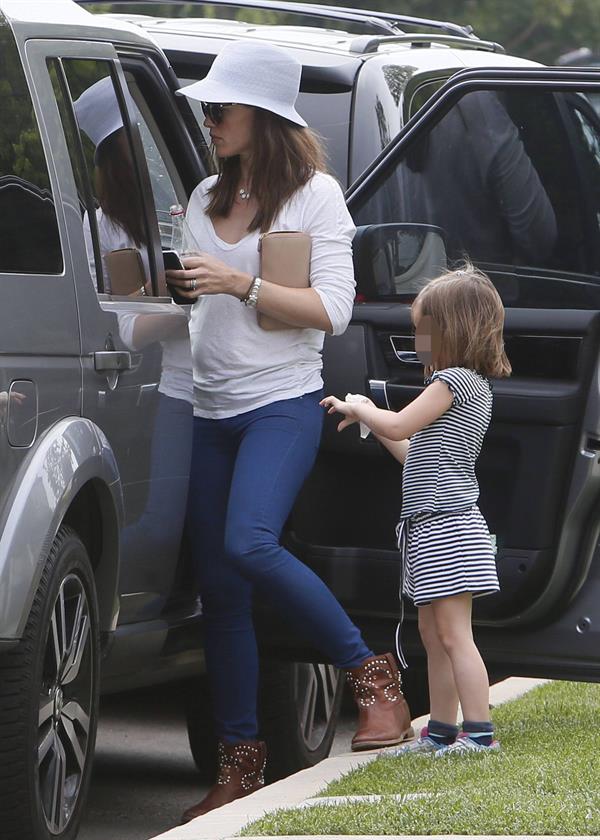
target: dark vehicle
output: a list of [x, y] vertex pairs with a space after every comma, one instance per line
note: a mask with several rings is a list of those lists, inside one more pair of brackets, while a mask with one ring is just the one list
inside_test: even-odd
[[[559, 56], [555, 63], [559, 66], [566, 67], [600, 67], [600, 53], [592, 51], [589, 47], [582, 47]], [[592, 94], [590, 98], [597, 112], [600, 114], [600, 96], [596, 94]]]
[[[291, 50], [303, 66], [298, 111], [325, 141], [330, 169], [344, 187], [350, 185], [396, 135], [406, 120], [453, 74], [463, 69], [484, 66], [534, 66], [532, 62], [505, 54], [502, 45], [477, 38], [469, 26], [394, 14], [278, 0], [227, 0], [161, 3], [156, 0], [119, 0], [107, 3], [78, 0], [87, 9], [109, 14], [116, 20], [132, 22], [150, 34], [161, 45], [182, 85], [204, 77], [221, 47], [233, 39], [247, 39], [271, 42]], [[202, 127], [203, 116], [198, 102], [190, 103]]]
[[[192, 408], [178, 388], [190, 374], [185, 311], [172, 302], [165, 284], [162, 251], [171, 247], [170, 205], [182, 204], [212, 165], [195, 116], [174, 92], [180, 82], [155, 39], [124, 19], [90, 15], [69, 0], [0, 0], [0, 233], [0, 286], [3, 320], [0, 372], [0, 454], [4, 479], [0, 507], [0, 818], [4, 838], [32, 840], [75, 838], [84, 803], [93, 753], [99, 692], [189, 678], [201, 672], [201, 609], [182, 538]], [[494, 416], [479, 463], [482, 509], [496, 537], [501, 592], [476, 605], [477, 643], [494, 672], [600, 681], [600, 225], [600, 123], [590, 99], [600, 92], [600, 70], [543, 68], [503, 57], [465, 31], [460, 35], [435, 22], [422, 34], [369, 34], [373, 47], [351, 55], [347, 43], [364, 37], [365, 13], [342, 11], [359, 31], [338, 51], [317, 44], [333, 37], [319, 27], [306, 31], [316, 72], [305, 70], [305, 93], [326, 106], [331, 95], [317, 85], [333, 66], [354, 68], [343, 83], [349, 116], [358, 113], [361, 78], [385, 77], [384, 66], [405, 68], [388, 76], [386, 103], [395, 102], [397, 117], [379, 121], [373, 102], [365, 117], [344, 122], [340, 169], [345, 181], [356, 179], [346, 197], [358, 227], [355, 254], [360, 297], [348, 332], [326, 342], [324, 362], [329, 393], [368, 392], [378, 403], [400, 408], [422, 389], [423, 371], [414, 361], [408, 304], [419, 287], [446, 263], [467, 254], [491, 275], [507, 307], [505, 339], [514, 374], [495, 386]], [[388, 649], [395, 629], [399, 570], [393, 532], [400, 505], [401, 467], [369, 439], [337, 434], [333, 422], [325, 428], [319, 460], [290, 519], [286, 540], [327, 581], [377, 650]], [[263, 724], [271, 739], [278, 773], [319, 760], [329, 748], [341, 696], [341, 680], [265, 611], [259, 610], [265, 659]], [[95, 149], [78, 116], [78, 99], [96, 83], [109, 91], [119, 113], [134, 185], [131, 195], [143, 212], [148, 278], [145, 295], [117, 293], [100, 248]], [[408, 610], [403, 642], [410, 661], [406, 689], [416, 708], [423, 659], [413, 614]], [[210, 765], [211, 736], [190, 714], [190, 738], [199, 767]], [[181, 78], [193, 78], [195, 36], [194, 47], [169, 55]], [[194, 21], [194, 28], [206, 27], [207, 57], [219, 51], [208, 22]], [[377, 142], [358, 151], [370, 130]]]

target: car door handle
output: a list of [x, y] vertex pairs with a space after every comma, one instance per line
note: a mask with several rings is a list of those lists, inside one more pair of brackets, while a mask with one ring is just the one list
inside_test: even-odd
[[395, 356], [401, 363], [409, 365], [417, 364], [421, 364], [415, 351], [400, 350], [400, 342], [411, 340], [411, 336], [397, 335], [391, 335], [389, 338]]
[[128, 351], [98, 351], [94, 353], [94, 366], [96, 371], [104, 372], [107, 371], [122, 371], [131, 369], [132, 365], [131, 353]]
[[396, 350], [395, 353], [396, 358], [403, 364], [408, 365], [422, 365], [422, 363], [417, 356], [416, 352], [412, 351], [400, 351]]
[[381, 408], [390, 409], [390, 405], [387, 390], [387, 380], [379, 380], [369, 379], [368, 383], [370, 396], [377, 407]]

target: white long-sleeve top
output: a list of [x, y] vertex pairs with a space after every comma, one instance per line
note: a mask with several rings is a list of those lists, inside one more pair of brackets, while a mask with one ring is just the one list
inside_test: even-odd
[[[256, 310], [245, 306], [233, 296], [220, 294], [201, 297], [192, 308], [190, 331], [192, 346], [194, 382], [194, 411], [196, 416], [217, 419], [234, 416], [280, 400], [293, 398], [321, 389], [322, 350], [325, 333], [321, 330], [292, 328], [266, 332], [258, 326]], [[324, 173], [318, 173], [283, 206], [270, 230], [292, 230], [307, 232], [312, 238], [310, 284], [320, 297], [331, 322], [334, 335], [343, 333], [351, 317], [355, 289], [351, 245], [355, 227], [347, 210], [341, 190], [335, 179]], [[252, 276], [259, 275], [259, 231], [251, 232], [233, 245], [218, 238], [211, 220], [204, 211], [209, 199], [208, 190], [215, 182], [215, 175], [200, 183], [191, 196], [186, 219], [191, 241], [187, 245], [217, 257], [227, 264]]]

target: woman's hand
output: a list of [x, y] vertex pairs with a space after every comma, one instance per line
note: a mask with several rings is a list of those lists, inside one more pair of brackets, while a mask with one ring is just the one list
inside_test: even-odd
[[359, 403], [350, 404], [333, 396], [328, 396], [319, 402], [321, 406], [327, 409], [327, 414], [341, 413], [345, 418], [337, 425], [337, 430], [341, 431], [358, 421], [357, 411]]
[[170, 270], [166, 271], [167, 282], [178, 289], [181, 294], [189, 299], [191, 303], [195, 302], [200, 296], [216, 294], [229, 294], [241, 300], [245, 297], [253, 280], [252, 276], [234, 269], [215, 257], [205, 254], [182, 255], [181, 260], [186, 270]]

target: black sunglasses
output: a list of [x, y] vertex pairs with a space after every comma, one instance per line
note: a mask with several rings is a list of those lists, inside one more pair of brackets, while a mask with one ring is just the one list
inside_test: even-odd
[[202, 101], [200, 104], [205, 117], [215, 124], [221, 123], [224, 117], [224, 109], [235, 104], [236, 103], [211, 103]]

